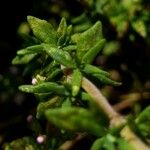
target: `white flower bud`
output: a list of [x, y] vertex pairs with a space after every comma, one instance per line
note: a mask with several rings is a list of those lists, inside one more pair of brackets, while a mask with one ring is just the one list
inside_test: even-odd
[[45, 142], [46, 138], [46, 136], [44, 135], [39, 135], [36, 140], [38, 142], [36, 143], [43, 144]]
[[32, 83], [34, 86], [37, 82], [37, 79], [35, 78], [32, 79]]

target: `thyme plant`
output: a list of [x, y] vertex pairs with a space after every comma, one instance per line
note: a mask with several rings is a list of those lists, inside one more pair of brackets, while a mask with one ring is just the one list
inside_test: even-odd
[[[27, 137], [11, 142], [5, 146], [5, 150], [18, 149], [23, 145], [25, 149], [54, 150], [65, 150], [69, 149], [78, 141], [87, 136], [90, 136], [93, 140], [91, 147], [88, 149], [95, 150], [126, 150], [124, 149], [133, 150], [149, 150], [148, 139], [150, 135], [149, 128], [150, 121], [148, 115], [150, 112], [150, 107], [148, 107], [140, 114], [136, 120], [133, 120], [132, 117], [125, 117], [115, 111], [106, 98], [101, 92], [100, 89], [101, 85], [107, 85], [118, 86], [122, 83], [112, 80], [110, 74], [98, 66], [93, 65], [93, 61], [103, 48], [106, 40], [103, 38], [102, 31], [102, 25], [100, 21], [98, 21], [92, 26], [85, 31], [80, 33], [72, 33], [72, 25], [67, 25], [65, 18], [62, 18], [57, 30], [48, 22], [32, 16], [28, 16], [27, 19], [34, 35], [29, 37], [31, 43], [25, 48], [17, 51], [17, 55], [12, 62], [15, 65], [22, 64], [26, 64], [25, 72], [32, 72], [32, 84], [19, 86], [19, 89], [23, 92], [32, 93], [36, 96], [38, 103], [36, 111], [35, 132], [33, 137]], [[44, 130], [40, 130], [41, 126], [40, 121], [45, 121], [46, 123]]]

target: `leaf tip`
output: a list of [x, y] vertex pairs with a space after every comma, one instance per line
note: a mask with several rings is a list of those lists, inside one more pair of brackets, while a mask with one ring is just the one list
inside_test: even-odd
[[75, 85], [74, 87], [73, 85], [72, 94], [74, 96], [76, 96], [78, 94], [79, 88], [79, 87]]
[[29, 21], [35, 19], [35, 17], [28, 15], [27, 17], [27, 21]]

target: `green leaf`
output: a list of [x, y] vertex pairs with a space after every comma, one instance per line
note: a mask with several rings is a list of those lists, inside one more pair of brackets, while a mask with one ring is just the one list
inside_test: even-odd
[[117, 82], [113, 80], [108, 77], [105, 76], [101, 74], [95, 74], [97, 73], [93, 74], [93, 77], [95, 77], [99, 80], [104, 84], [106, 84], [115, 86], [119, 86], [122, 84], [119, 82]]
[[150, 112], [150, 106], [146, 107], [143, 111], [143, 113], [142, 111], [138, 117], [137, 116], [136, 122], [139, 129], [141, 133], [144, 137], [150, 138], [150, 116], [149, 118]]
[[88, 64], [92, 63], [95, 58], [100, 51], [100, 49], [101, 51], [104, 46], [106, 40], [104, 39], [103, 39], [98, 42], [90, 49], [86, 52], [82, 59], [82, 63], [88, 63]]
[[94, 117], [91, 112], [83, 108], [73, 107], [65, 107], [63, 108], [58, 108], [46, 110], [46, 113], [45, 113], [48, 120], [60, 128], [77, 132], [87, 132], [96, 136], [101, 136], [105, 134], [106, 132], [104, 128], [95, 121]]
[[95, 74], [101, 74], [108, 77], [111, 75], [109, 73], [95, 66], [89, 64], [85, 64], [83, 70], [82, 68], [83, 72], [85, 72], [87, 74], [92, 74], [90, 75]]
[[66, 38], [65, 45], [69, 44], [70, 40], [71, 40], [72, 28], [73, 28], [72, 25], [69, 25], [67, 28], [67, 34]]
[[125, 140], [121, 138], [114, 137], [113, 135], [109, 134], [108, 133], [105, 137], [97, 139], [93, 144], [90, 150], [134, 150], [130, 144]]
[[[92, 24], [90, 20], [89, 19], [89, 15], [88, 17], [86, 13], [85, 13], [81, 14], [81, 15], [74, 18], [73, 18], [71, 22], [73, 23], [74, 29], [73, 27], [74, 33], [78, 33], [79, 32], [80, 33], [86, 30], [90, 27], [92, 26]], [[90, 1], [86, 1], [86, 3], [88, 2]]]
[[16, 65], [19, 64], [26, 64], [30, 62], [33, 58], [37, 56], [37, 54], [29, 54], [25, 55], [21, 56], [22, 55], [17, 56], [12, 60], [12, 64]]
[[65, 18], [62, 18], [58, 28], [57, 31], [58, 42], [57, 43], [58, 46], [62, 46], [65, 42], [67, 35], [67, 26]]
[[27, 18], [28, 22], [30, 25], [35, 36], [42, 41], [49, 44], [56, 45], [57, 43], [57, 37], [56, 32], [50, 23], [44, 20], [42, 20], [38, 18], [32, 16], [28, 16]]
[[69, 68], [75, 68], [75, 63], [74, 63], [72, 58], [68, 52], [64, 51], [63, 51], [60, 49], [53, 47], [52, 47], [49, 45], [44, 44], [44, 49], [47, 53], [48, 54], [55, 60], [61, 64]]
[[110, 134], [108, 134], [104, 137], [96, 140], [92, 146], [91, 150], [102, 150], [100, 149], [105, 150], [116, 150], [117, 149], [115, 145], [116, 139], [115, 137]]
[[77, 50], [77, 46], [75, 45], [69, 45], [67, 46], [62, 48], [64, 52], [65, 51], [69, 51], [68, 52]]
[[24, 137], [13, 141], [12, 142], [5, 145], [5, 150], [40, 150], [41, 148], [41, 146], [37, 144], [35, 140], [32, 138], [28, 137]]
[[90, 149], [91, 150], [102, 150], [103, 143], [105, 139], [106, 138], [100, 138], [96, 140], [95, 141]]
[[67, 27], [66, 21], [65, 18], [62, 18], [58, 28], [57, 31], [58, 40], [57, 45], [63, 47], [65, 46], [70, 42], [72, 30], [72, 25], [71, 25]]
[[145, 137], [144, 137], [142, 133], [141, 135], [141, 132], [137, 125], [133, 116], [131, 115], [129, 115], [127, 119], [127, 121], [128, 125], [133, 132], [137, 135], [139, 136], [137, 137], [139, 137], [144, 141], [145, 141]]
[[56, 77], [58, 75], [62, 72], [62, 70], [58, 68], [55, 68], [53, 71], [48, 73], [47, 76], [47, 81], [49, 81]]
[[145, 38], [147, 35], [146, 27], [143, 21], [140, 20], [142, 19], [139, 19], [135, 21], [132, 21], [132, 24], [131, 24], [134, 30], [143, 37]]
[[82, 78], [82, 74], [81, 74], [80, 70], [76, 69], [73, 71], [72, 80], [72, 95], [75, 96], [77, 95], [80, 89], [81, 85]]
[[89, 108], [92, 113], [95, 117], [97, 122], [103, 126], [105, 126], [105, 128], [109, 128], [109, 124], [110, 122], [108, 116], [106, 116], [106, 114], [102, 111], [104, 110], [99, 109], [99, 108], [96, 103], [91, 99], [93, 98], [89, 99], [89, 105], [88, 103], [89, 107]]
[[72, 105], [70, 98], [67, 98], [67, 100], [66, 98], [62, 104], [62, 108], [69, 107], [73, 106]]
[[51, 92], [49, 93], [53, 92], [59, 94], [68, 95], [68, 93], [63, 85], [60, 85], [56, 83], [50, 82], [43, 82], [45, 83], [41, 83], [36, 85], [23, 85], [19, 86], [19, 90], [24, 91], [22, 92], [33, 93], [47, 93]]
[[24, 49], [22, 49], [18, 51], [17, 52], [18, 55], [23, 55], [30, 54], [34, 54], [42, 52], [43, 48], [43, 46], [41, 45], [33, 45], [35, 46], [30, 46]]
[[63, 47], [63, 45], [65, 45], [67, 35], [66, 34], [65, 32], [58, 40], [57, 45], [61, 47]]
[[87, 17], [86, 19], [86, 14], [84, 13], [79, 16], [74, 18], [73, 18], [71, 22], [74, 24], [79, 24], [80, 22], [80, 24], [86, 21]]
[[67, 30], [67, 28], [66, 19], [64, 18], [62, 18], [60, 22], [59, 26], [57, 30], [57, 35], [59, 39], [62, 35], [66, 34]]
[[120, 43], [117, 41], [110, 41], [112, 42], [107, 42], [107, 43], [104, 48], [102, 53], [104, 54], [102, 55], [108, 56], [112, 56], [112, 55], [117, 53], [117, 52], [120, 47]]
[[118, 150], [134, 150], [132, 146], [133, 145], [130, 145], [128, 141], [127, 141], [122, 138], [118, 138], [120, 139], [117, 139], [118, 146]]
[[37, 107], [37, 112], [36, 116], [38, 119], [44, 116], [44, 114], [47, 109], [56, 107], [60, 106], [60, 104], [62, 101], [60, 97], [56, 96], [57, 97], [54, 97], [49, 100], [45, 102], [40, 102]]
[[58, 69], [60, 65], [54, 60], [50, 61], [52, 62], [48, 62], [48, 64], [41, 70], [41, 74], [47, 74], [52, 73], [57, 67]]
[[93, 99], [91, 97], [88, 93], [84, 92], [80, 92], [80, 94], [81, 100], [86, 101], [91, 101]]
[[86, 53], [98, 43], [96, 42], [99, 42], [102, 38], [102, 25], [100, 21], [97, 21], [93, 26], [84, 32], [79, 34], [75, 34], [72, 36], [72, 40], [75, 44], [76, 42], [77, 48], [77, 57], [80, 61], [82, 58], [85, 54]]

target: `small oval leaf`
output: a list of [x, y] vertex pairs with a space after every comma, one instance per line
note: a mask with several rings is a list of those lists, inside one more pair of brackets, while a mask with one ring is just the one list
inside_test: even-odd
[[59, 94], [68, 95], [68, 92], [67, 92], [65, 87], [62, 85], [56, 84], [58, 83], [48, 82], [43, 82], [45, 83], [41, 83], [36, 85], [25, 85], [19, 86], [19, 90], [24, 91], [22, 92], [33, 93], [46, 93], [53, 92]]
[[90, 49], [87, 51], [83, 57], [81, 62], [84, 63], [88, 63], [88, 64], [92, 63], [95, 58], [97, 55], [102, 49], [103, 48], [106, 41], [107, 40], [104, 39], [100, 40], [100, 41], [95, 44], [97, 45], [95, 45]]
[[81, 85], [82, 78], [82, 74], [81, 74], [80, 70], [76, 69], [73, 71], [72, 80], [72, 95], [75, 96], [77, 95], [80, 89]]
[[43, 46], [41, 45], [33, 45], [35, 46], [30, 46], [24, 49], [22, 49], [18, 51], [17, 52], [18, 55], [23, 55], [30, 54], [34, 54], [42, 52], [43, 48]]
[[57, 37], [56, 32], [50, 23], [44, 20], [42, 20], [38, 18], [32, 16], [28, 16], [27, 18], [28, 22], [30, 25], [32, 29], [35, 36], [42, 41], [46, 43], [52, 44], [56, 45], [57, 43]]
[[83, 72], [85, 72], [87, 74], [96, 74], [94, 73], [98, 74], [101, 74], [108, 77], [111, 75], [109, 73], [95, 66], [89, 64], [85, 64], [83, 68]]
[[105, 76], [101, 74], [94, 74], [91, 76], [95, 77], [103, 83], [106, 84], [116, 86], [120, 86], [121, 84], [121, 83], [113, 80], [108, 77]]
[[19, 55], [15, 57], [12, 61], [12, 64], [16, 65], [19, 64], [26, 64], [30, 62], [33, 58], [37, 56], [37, 54], [29, 54], [25, 55], [22, 55], [24, 56]]
[[62, 50], [55, 47], [51, 47], [51, 45], [48, 45], [44, 44], [44, 49], [47, 53], [48, 54], [55, 60], [65, 66], [69, 68], [75, 68], [76, 67], [75, 63], [74, 63], [72, 58], [68, 52], [64, 51], [62, 51]]

